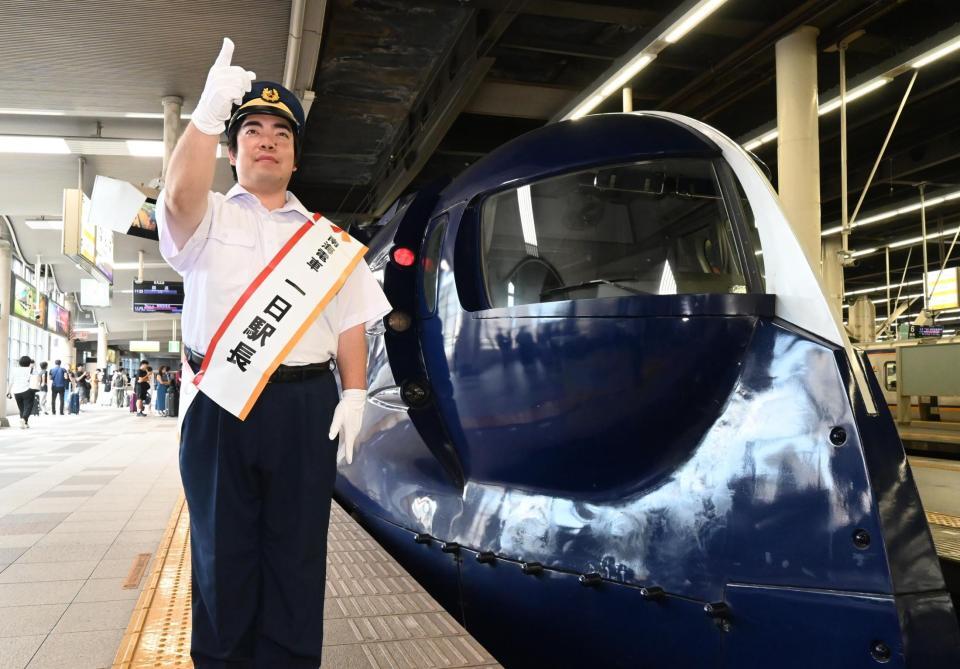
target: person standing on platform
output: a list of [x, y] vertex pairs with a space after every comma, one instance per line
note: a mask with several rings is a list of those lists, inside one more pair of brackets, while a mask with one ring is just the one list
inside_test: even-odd
[[92, 404], [96, 404], [98, 398], [101, 379], [102, 379], [102, 372], [99, 368], [91, 375], [88, 374], [88, 386], [90, 387], [89, 398], [89, 402]]
[[49, 387], [50, 381], [48, 369], [48, 363], [45, 361], [40, 363], [41, 384], [37, 396], [40, 408], [43, 414], [46, 415], [50, 413], [47, 406], [47, 400], [49, 393]]
[[55, 360], [53, 369], [50, 372], [50, 377], [52, 393], [51, 408], [51, 413], [56, 414], [56, 408], [58, 397], [60, 401], [60, 415], [64, 415], [64, 403], [65, 399], [64, 395], [69, 382], [69, 378], [66, 370], [61, 366], [61, 360]]
[[[363, 323], [383, 317], [391, 307], [362, 257], [365, 247], [328, 220], [310, 212], [286, 189], [299, 161], [305, 118], [298, 98], [277, 83], [254, 81], [256, 75], [232, 64], [233, 43], [226, 38], [190, 120], [172, 155], [157, 210], [161, 254], [186, 281], [182, 323], [186, 362], [196, 377], [183, 382], [180, 469], [191, 518], [193, 617], [191, 655], [197, 669], [233, 666], [294, 669], [319, 667], [322, 650], [326, 539], [337, 458], [336, 436], [349, 463], [366, 401], [366, 342]], [[211, 192], [221, 133], [225, 132], [238, 183], [224, 195]], [[334, 357], [343, 390], [340, 395], [332, 372]]]
[[146, 416], [145, 410], [145, 406], [148, 400], [148, 395], [150, 387], [150, 380], [149, 363], [146, 359], [141, 361], [134, 380], [136, 395], [137, 416], [141, 417]]
[[18, 362], [18, 367], [12, 368], [7, 389], [7, 398], [15, 398], [20, 416], [20, 429], [29, 428], [29, 421], [33, 408], [34, 398], [36, 390], [30, 387], [32, 373], [31, 360], [29, 356], [22, 356]]
[[111, 386], [115, 395], [115, 403], [117, 407], [124, 407], [125, 391], [125, 378], [122, 368], [118, 367], [114, 372]]

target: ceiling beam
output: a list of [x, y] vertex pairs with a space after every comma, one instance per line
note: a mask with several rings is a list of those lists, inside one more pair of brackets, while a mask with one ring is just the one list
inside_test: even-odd
[[547, 120], [576, 94], [578, 90], [554, 86], [537, 85], [500, 81], [487, 81], [482, 83], [462, 111], [468, 113], [487, 115]]

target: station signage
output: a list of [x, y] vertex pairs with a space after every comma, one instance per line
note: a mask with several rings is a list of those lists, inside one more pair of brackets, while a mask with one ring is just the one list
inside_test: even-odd
[[944, 326], [932, 326], [910, 325], [910, 338], [918, 338], [941, 337], [944, 331]]

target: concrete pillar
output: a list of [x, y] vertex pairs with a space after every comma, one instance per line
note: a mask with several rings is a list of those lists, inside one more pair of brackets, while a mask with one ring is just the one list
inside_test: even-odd
[[14, 412], [15, 402], [6, 398], [6, 391], [8, 379], [9, 338], [10, 328], [10, 314], [12, 306], [9, 300], [11, 293], [11, 264], [12, 254], [10, 241], [0, 239], [0, 381], [3, 385], [0, 397], [0, 407], [4, 407], [0, 414], [0, 427], [10, 427], [6, 414]]
[[107, 333], [105, 325], [103, 322], [99, 322], [97, 332], [97, 348], [96, 352], [97, 360], [97, 366], [106, 373], [107, 357], [107, 350], [108, 346], [107, 339]]
[[164, 150], [161, 177], [161, 182], [165, 177], [169, 160], [180, 134], [180, 117], [183, 100], [180, 96], [163, 96], [161, 100], [163, 108], [164, 121], [163, 130], [163, 138]]
[[838, 236], [832, 236], [824, 240], [822, 246], [822, 257], [821, 272], [828, 299], [832, 305], [837, 309], [837, 313], [842, 313], [842, 308], [844, 289], [844, 269], [840, 257], [842, 249], [842, 239]]
[[786, 215], [813, 267], [817, 267], [820, 260], [820, 215], [817, 66], [817, 28], [803, 26], [777, 42], [775, 47], [778, 139], [778, 177], [779, 193]]

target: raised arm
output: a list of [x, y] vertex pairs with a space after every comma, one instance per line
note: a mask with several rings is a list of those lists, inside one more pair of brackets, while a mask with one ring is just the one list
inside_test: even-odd
[[177, 247], [181, 248], [190, 239], [202, 220], [208, 204], [208, 194], [212, 186], [216, 164], [216, 149], [234, 104], [239, 104], [244, 94], [250, 90], [255, 74], [231, 64], [234, 48], [233, 42], [228, 38], [224, 38], [222, 49], [208, 74], [203, 92], [188, 125], [172, 153], [165, 178], [164, 194], [169, 232]]

